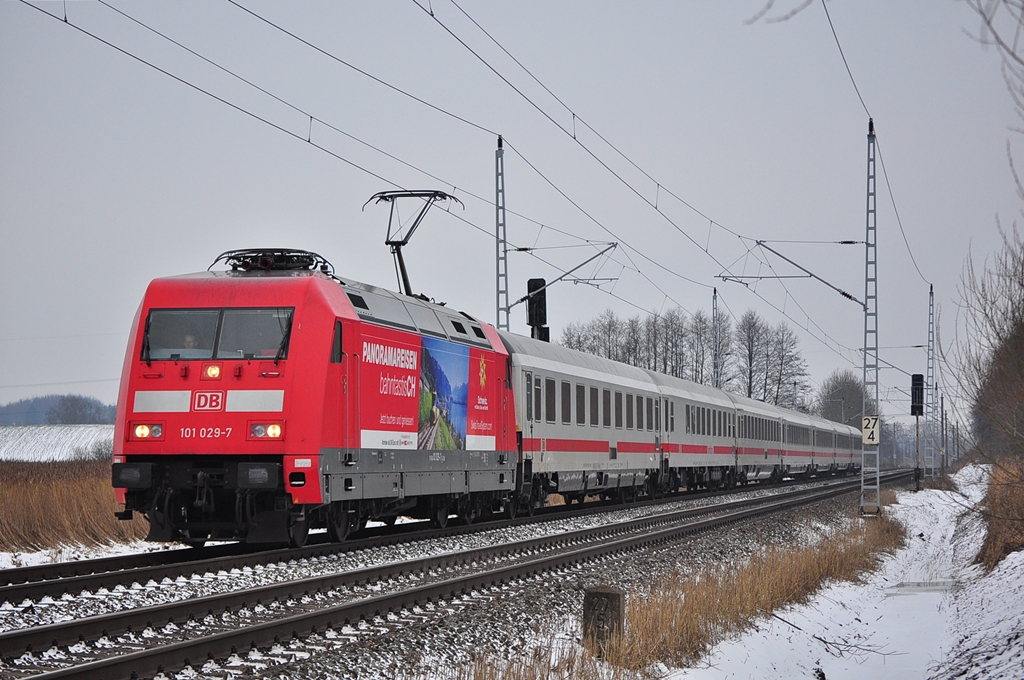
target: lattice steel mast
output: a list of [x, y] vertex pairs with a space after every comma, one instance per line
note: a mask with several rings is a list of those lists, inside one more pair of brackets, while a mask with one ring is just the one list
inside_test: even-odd
[[934, 346], [935, 340], [934, 317], [934, 297], [933, 286], [930, 284], [929, 297], [929, 307], [927, 361], [925, 383], [925, 463], [926, 473], [929, 478], [935, 477], [935, 455], [936, 405], [936, 388], [934, 370]]
[[[879, 405], [878, 360], [877, 273], [877, 236], [875, 141], [873, 120], [869, 119], [867, 159], [867, 191], [865, 292], [864, 303], [864, 329], [863, 400], [862, 417], [877, 417], [879, 413], [870, 413], [869, 406], [877, 410]], [[881, 514], [879, 467], [879, 449], [877, 441], [874, 445], [863, 444], [860, 513]]]
[[496, 317], [496, 327], [501, 330], [510, 331], [509, 317], [510, 313], [507, 260], [505, 193], [502, 137], [499, 136], [495, 158], [496, 162]]

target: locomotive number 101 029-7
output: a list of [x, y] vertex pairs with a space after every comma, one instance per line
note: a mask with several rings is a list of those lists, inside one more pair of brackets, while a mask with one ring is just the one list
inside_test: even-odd
[[230, 436], [233, 428], [229, 427], [222, 428], [220, 427], [203, 427], [199, 428], [193, 427], [183, 427], [181, 430], [181, 438], [185, 439], [194, 438], [226, 438]]

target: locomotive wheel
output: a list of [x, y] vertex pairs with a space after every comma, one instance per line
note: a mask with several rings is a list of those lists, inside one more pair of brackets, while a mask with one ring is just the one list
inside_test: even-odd
[[514, 495], [505, 498], [503, 502], [503, 513], [505, 518], [510, 520], [515, 518], [517, 514], [517, 511], [520, 500]]
[[331, 542], [343, 542], [349, 536], [352, 521], [351, 514], [345, 506], [340, 503], [336, 503], [331, 505], [328, 515], [327, 527]]
[[464, 525], [471, 525], [479, 516], [479, 512], [471, 497], [468, 495], [459, 500], [457, 513], [460, 520]]
[[181, 541], [193, 548], [202, 548], [205, 544], [209, 537], [209, 532], [202, 532], [183, 530], [182, 533], [184, 537]]
[[289, 545], [293, 548], [300, 548], [304, 546], [308, 540], [309, 530], [309, 524], [306, 518], [301, 520], [297, 520], [290, 525], [288, 531]]
[[528, 497], [520, 501], [520, 507], [525, 513], [528, 517], [533, 517], [535, 512], [535, 506], [534, 501], [532, 497]]
[[434, 511], [432, 519], [432, 522], [436, 528], [443, 529], [447, 527], [450, 508], [450, 505], [446, 503], [438, 503], [434, 505]]
[[393, 527], [396, 523], [397, 515], [391, 515], [380, 518], [381, 522], [388, 527]]

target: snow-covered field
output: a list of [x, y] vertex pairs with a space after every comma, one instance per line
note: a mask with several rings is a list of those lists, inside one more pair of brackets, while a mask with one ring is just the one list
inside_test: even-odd
[[821, 591], [807, 604], [778, 612], [776, 617], [760, 620], [755, 628], [718, 646], [700, 667], [671, 673], [672, 680], [723, 680], [787, 678], [900, 680], [914, 678], [1024, 679], [1024, 551], [1010, 556], [990, 575], [971, 563], [983, 539], [985, 530], [975, 515], [963, 512], [985, 494], [985, 469], [978, 466], [967, 468], [955, 477], [961, 493], [932, 490], [898, 493], [899, 503], [888, 510], [908, 527], [908, 546], [886, 559], [879, 570], [865, 577], [861, 584], [837, 583]]
[[0, 426], [0, 461], [36, 461], [40, 462], [86, 458], [96, 447], [107, 447], [113, 439], [113, 425], [27, 425], [25, 426]]

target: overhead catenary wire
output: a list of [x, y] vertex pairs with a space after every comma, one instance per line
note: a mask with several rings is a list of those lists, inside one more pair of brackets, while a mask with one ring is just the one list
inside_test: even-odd
[[[311, 135], [307, 133], [305, 136], [295, 133], [285, 128], [270, 121], [240, 107], [216, 95], [190, 83], [170, 73], [165, 70], [158, 67], [140, 58], [139, 58], [109, 42], [69, 22], [67, 22], [68, 24], [75, 28], [105, 44], [133, 58], [137, 59], [143, 63], [177, 80], [182, 83], [194, 88], [203, 93], [208, 95], [217, 100], [237, 110], [265, 123], [270, 125], [275, 128], [292, 136], [303, 140], [322, 151], [342, 161], [351, 165], [357, 169], [367, 173], [368, 174], [381, 180], [387, 182], [392, 186], [401, 186], [397, 183], [389, 180], [378, 174], [371, 171], [370, 170], [352, 162], [349, 160], [333, 152], [319, 144], [315, 143], [310, 139]], [[665, 267], [659, 263], [650, 258], [645, 255], [640, 251], [627, 245], [630, 249], [642, 256], [649, 261], [668, 272], [674, 275], [678, 276], [678, 274]], [[478, 226], [471, 223], [464, 219], [462, 221], [476, 229], [486, 234], [490, 237], [491, 236], [488, 231], [484, 230]], [[425, 172], [410, 164], [406, 163], [400, 159], [394, 156], [388, 155], [397, 161], [404, 163], [408, 166], [412, 168], [416, 169], [421, 172]], [[635, 269], [634, 270], [641, 274], [643, 277], [653, 284], [649, 277], [642, 273], [640, 269], [631, 261]], [[707, 285], [702, 283], [689, 280], [693, 283], [700, 285]], [[487, 130], [487, 127], [477, 126], [482, 130]], [[380, 82], [384, 82], [372, 76], [369, 76]], [[316, 119], [318, 123], [324, 123], [320, 119]], [[407, 96], [412, 96], [419, 101], [423, 101], [418, 98], [412, 95]], [[458, 118], [465, 121], [463, 122], [469, 122], [457, 116], [454, 117]], [[623, 299], [617, 295], [612, 295], [619, 299]], [[22, 0], [24, 4], [28, 4], [32, 6], [31, 4]], [[235, 1], [231, 3], [240, 7]], [[547, 228], [553, 228], [546, 225], [541, 225]], [[639, 309], [643, 309], [636, 305], [632, 305]], [[333, 126], [328, 126], [336, 130], [338, 129]], [[457, 215], [455, 215], [457, 219], [462, 219]], [[549, 265], [556, 269], [559, 269], [553, 265]], [[437, 107], [430, 105], [431, 107], [436, 109]], [[572, 235], [567, 232], [561, 232], [570, 235]], [[316, 117], [311, 117], [311, 120], [315, 118]], [[684, 279], [687, 277], [679, 277]], [[791, 318], [787, 314], [787, 318]], [[348, 134], [343, 132], [342, 132], [342, 134]], [[387, 153], [382, 151], [381, 151], [381, 153]], [[728, 311], [732, 314], [731, 310]], [[522, 156], [521, 152], [519, 155]], [[48, 14], [48, 12], [43, 12]], [[773, 307], [778, 308], [773, 305]], [[735, 315], [732, 316], [735, 318]], [[558, 231], [557, 229], [554, 231]], [[657, 287], [655, 283], [655, 287]], [[761, 297], [760, 295], [757, 297]], [[53, 17], [56, 18], [60, 17]], [[683, 306], [679, 305], [681, 307]]]
[[[454, 185], [357, 137], [302, 109], [196, 52], [120, 10], [100, 0], [101, 4], [186, 51], [207, 63], [232, 76], [310, 119], [331, 129], [395, 161], [447, 185]], [[313, 141], [310, 134], [304, 137], [250, 111], [185, 80], [154, 64], [123, 49], [76, 25], [72, 22], [65, 20], [68, 25], [136, 60], [231, 107], [294, 137], [368, 174], [397, 188], [404, 189], [398, 182], [388, 179], [361, 166]], [[329, 56], [379, 83], [388, 83], [332, 55], [290, 32], [268, 21], [269, 24], [303, 43]], [[520, 216], [540, 226], [583, 241], [585, 245], [594, 243], [563, 230], [558, 229], [524, 216]], [[641, 272], [635, 263], [631, 262], [631, 266], [625, 268], [636, 272], [646, 281], [653, 286], [664, 296], [669, 295], [652, 280]], [[490, 238], [493, 234], [459, 215], [449, 212], [453, 217]], [[489, 204], [489, 200], [463, 189], [463, 193]], [[59, 18], [24, 0], [20, 1], [54, 18]], [[543, 262], [562, 274], [565, 270], [547, 261]], [[425, 101], [401, 90], [397, 90], [420, 102]], [[646, 259], [672, 273], [669, 269], [651, 259]], [[476, 128], [490, 132], [485, 127], [473, 124]], [[631, 250], [642, 255], [638, 250], [625, 244]], [[451, 114], [455, 118], [465, 122], [464, 118]], [[233, 4], [243, 9], [238, 3], [228, 0]], [[443, 110], [436, 106], [430, 105], [435, 110]], [[259, 18], [263, 19], [249, 10], [245, 10]], [[620, 300], [621, 296], [613, 296]]]
[[[434, 110], [480, 130], [485, 131], [497, 136], [497, 133], [486, 127], [444, 109], [391, 84], [348, 62], [264, 17], [234, 0], [227, 0], [233, 5], [285, 34], [343, 65], [377, 82]], [[631, 251], [672, 276], [696, 285], [708, 288], [714, 287], [689, 278], [651, 258], [612, 231], [564, 192], [517, 148], [507, 137], [503, 136], [505, 145], [516, 154], [536, 173], [540, 176], [558, 193], [598, 226], [608, 233], [627, 250]], [[698, 243], [676, 225], [673, 225], [696, 245], [700, 247]], [[663, 294], [668, 295], [660, 286], [656, 286], [650, 278], [644, 277]], [[627, 254], [627, 259], [630, 259], [631, 268], [639, 272], [639, 268]], [[433, 16], [432, 10], [419, 6]], [[648, 200], [638, 193], [642, 200]], [[550, 118], [557, 127], [557, 122]]]
[[[880, 143], [876, 135], [876, 145], [878, 157], [886, 187], [903, 240], [916, 271], [924, 283], [931, 283], [922, 273], [917, 263], [902, 223], [885, 166]], [[820, 0], [834, 39], [852, 85], [865, 112], [869, 119], [874, 119], [871, 114], [857, 84], [842, 47], [827, 7], [826, 0]]]
[[[564, 126], [560, 124], [550, 115], [499, 72], [440, 20], [432, 9], [425, 8], [418, 0], [413, 0], [414, 4], [424, 11], [448, 33], [504, 82], [536, 109], [548, 120], [564, 133], [568, 135], [603, 167], [607, 169], [613, 176], [625, 185], [644, 202], [661, 214], [675, 229], [714, 261], [724, 271], [731, 271], [711, 253], [709, 247], [701, 246], [701, 244], [657, 207], [656, 203], [648, 199], [620, 175], [614, 171], [575, 135], [575, 131], [570, 131]], [[517, 59], [460, 7], [453, 1], [454, 5], [464, 14], [491, 40], [506, 54], [522, 68], [546, 91], [571, 114], [574, 122], [578, 120], [589, 128], [600, 138], [655, 184], [658, 192], [665, 187], [630, 159], [616, 147], [608, 142], [603, 136], [584, 122], [577, 113], [569, 107], [535, 76]], [[708, 221], [710, 226], [716, 226], [723, 229], [741, 240], [751, 241], [755, 240], [726, 228], [666, 188], [666, 193], [670, 194], [697, 214]], [[753, 291], [758, 298], [767, 303], [786, 317], [794, 321], [790, 316], [773, 303], [769, 303], [767, 299], [755, 291]], [[534, 166], [534, 170], [568, 200], [572, 201]], [[825, 336], [826, 340], [810, 335], [828, 347], [828, 336], [820, 326], [815, 323], [816, 328]], [[852, 353], [856, 351], [833, 340], [837, 345]], [[753, 242], [747, 245], [748, 251], [755, 246]], [[801, 309], [809, 321], [810, 317], [805, 310]], [[576, 207], [587, 214], [581, 207]], [[849, 361], [849, 357], [841, 357]], [[805, 328], [809, 333], [809, 328]], [[524, 159], [530, 165], [528, 160]]]

